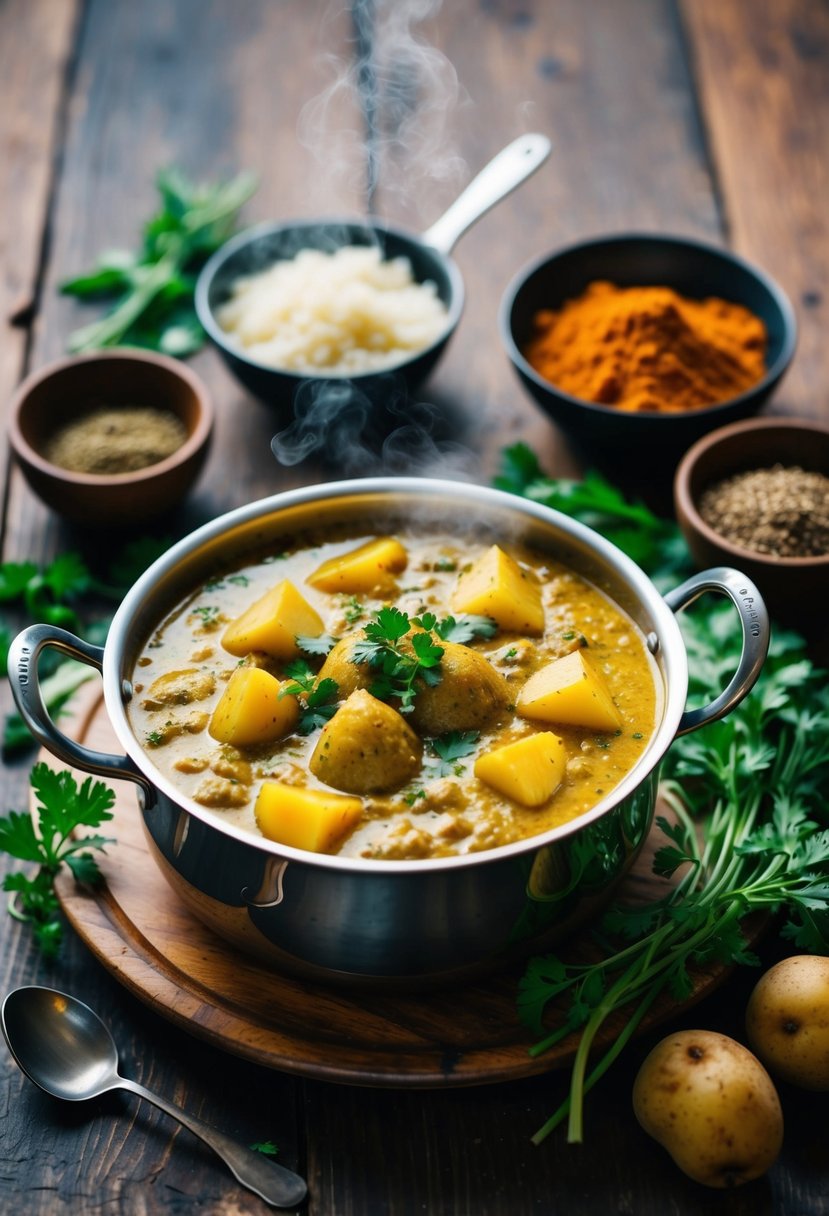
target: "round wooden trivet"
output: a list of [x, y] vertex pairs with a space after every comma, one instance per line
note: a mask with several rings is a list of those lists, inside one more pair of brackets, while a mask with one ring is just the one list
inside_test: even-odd
[[[99, 859], [105, 882], [94, 892], [76, 885], [69, 874], [58, 876], [56, 891], [68, 921], [95, 956], [128, 990], [177, 1026], [223, 1049], [270, 1068], [323, 1080], [371, 1086], [448, 1087], [521, 1079], [572, 1063], [578, 1037], [571, 1036], [537, 1059], [528, 1056], [533, 1037], [517, 1020], [515, 996], [520, 967], [460, 988], [412, 993], [323, 987], [276, 972], [244, 956], [197, 921], [168, 886], [146, 848], [134, 786], [117, 781], [114, 819], [99, 830], [118, 841]], [[77, 698], [72, 718], [62, 718], [62, 727], [75, 738], [100, 751], [119, 752], [98, 688], [90, 686]], [[664, 883], [651, 872], [651, 858], [661, 834], [655, 830], [619, 893], [623, 898], [638, 902], [664, 894]], [[720, 966], [695, 974], [693, 994], [681, 1007], [669, 998], [656, 1005], [641, 1029], [666, 1021], [713, 989], [729, 971]], [[595, 948], [586, 934], [567, 943], [567, 958], [595, 957]], [[597, 1040], [597, 1049], [614, 1041], [626, 1021], [623, 1015], [608, 1020]], [[42, 757], [55, 768], [54, 757]]]

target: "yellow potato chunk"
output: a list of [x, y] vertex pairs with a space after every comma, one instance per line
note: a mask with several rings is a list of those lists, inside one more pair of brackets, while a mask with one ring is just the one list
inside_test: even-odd
[[305, 580], [316, 589], [332, 593], [385, 595], [397, 590], [394, 575], [403, 571], [408, 563], [408, 553], [399, 541], [392, 537], [380, 537], [339, 556], [326, 561]]
[[453, 610], [457, 612], [484, 615], [493, 618], [502, 629], [525, 634], [542, 635], [544, 628], [544, 613], [539, 585], [514, 559], [497, 545], [493, 545], [467, 572], [461, 575], [451, 601]]
[[260, 651], [279, 659], [293, 658], [300, 652], [295, 640], [298, 635], [319, 636], [324, 630], [324, 622], [289, 580], [284, 580], [271, 589], [227, 626], [221, 641], [223, 648], [230, 653], [242, 657], [253, 651]]
[[528, 807], [538, 806], [548, 801], [560, 784], [565, 771], [566, 753], [563, 740], [551, 732], [540, 732], [480, 756], [475, 762], [474, 770], [476, 777], [507, 797]]
[[516, 704], [517, 712], [528, 719], [585, 727], [601, 731], [613, 731], [621, 727], [621, 718], [602, 675], [580, 649], [555, 660], [530, 677], [519, 693]]
[[207, 732], [219, 742], [239, 746], [245, 746], [269, 742], [288, 734], [293, 728], [300, 713], [295, 696], [279, 696], [283, 686], [273, 675], [258, 667], [239, 667], [233, 673], [210, 719]]
[[254, 806], [255, 820], [265, 838], [290, 846], [315, 852], [327, 852], [360, 819], [363, 810], [362, 801], [358, 798], [288, 785], [279, 782], [265, 781], [261, 787]]

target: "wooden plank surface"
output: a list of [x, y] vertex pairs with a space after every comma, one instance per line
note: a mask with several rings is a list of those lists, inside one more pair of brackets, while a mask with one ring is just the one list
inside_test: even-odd
[[717, 0], [685, 0], [682, 11], [695, 57], [701, 108], [706, 117], [715, 177], [724, 200], [724, 224], [734, 249], [753, 259], [777, 279], [790, 296], [801, 325], [797, 356], [770, 411], [810, 418], [826, 418], [826, 389], [829, 382], [829, 346], [824, 338], [829, 326], [829, 73], [829, 7], [820, 0], [776, 0], [755, 5], [721, 3]]
[[[392, 147], [376, 200], [381, 213], [417, 231], [434, 219], [476, 169], [521, 130], [546, 130], [556, 143], [550, 164], [463, 238], [456, 251], [469, 296], [463, 323], [428, 391], [427, 402], [457, 419], [430, 466], [487, 479], [503, 442], [525, 437], [554, 473], [577, 468], [556, 432], [514, 383], [496, 336], [497, 302], [512, 273], [532, 256], [582, 235], [637, 227], [731, 240], [782, 280], [801, 314], [801, 350], [774, 410], [826, 417], [826, 133], [829, 129], [827, 10], [818, 0], [593, 0], [450, 0], [412, 33], [441, 89], [429, 116], [447, 163], [414, 165], [412, 145]], [[41, 247], [46, 255], [36, 316], [5, 336], [0, 371], [5, 395], [22, 372], [62, 353], [68, 332], [92, 313], [56, 293], [60, 280], [86, 267], [102, 247], [136, 243], [138, 225], [154, 206], [153, 175], [171, 162], [202, 178], [252, 167], [262, 179], [247, 219], [361, 211], [366, 178], [362, 115], [342, 83], [353, 51], [348, 10], [313, 0], [143, 0], [88, 0], [80, 24], [71, 0], [7, 0], [0, 8], [0, 56], [7, 103], [0, 119], [7, 201], [0, 296], [4, 316], [31, 296]], [[629, 1092], [641, 1051], [628, 1051], [588, 1110], [585, 1147], [568, 1146], [560, 1135], [537, 1151], [528, 1138], [564, 1096], [564, 1076], [456, 1093], [381, 1093], [292, 1080], [213, 1050], [148, 1011], [109, 977], [70, 933], [57, 963], [41, 963], [24, 928], [6, 917], [0, 922], [2, 986], [48, 982], [84, 997], [106, 1017], [122, 1050], [124, 1071], [246, 1142], [274, 1139], [284, 1162], [306, 1172], [311, 1187], [310, 1216], [525, 1216], [539, 1212], [671, 1214], [827, 1213], [823, 1098], [786, 1095], [787, 1138], [781, 1161], [768, 1178], [732, 1196], [709, 1193], [684, 1178], [630, 1117]], [[35, 1090], [0, 1052], [5, 1097], [0, 1104], [0, 1207], [30, 1216], [84, 1216], [86, 1212], [253, 1214], [264, 1210], [202, 1147], [151, 1108], [120, 1095], [77, 1107], [57, 1104]], [[272, 421], [207, 351], [192, 362], [210, 383], [220, 415], [213, 455], [195, 496], [167, 525], [174, 533], [245, 500], [328, 473], [312, 463], [281, 470], [269, 455]], [[70, 546], [100, 559], [101, 540], [64, 528], [14, 477], [8, 502], [4, 557], [41, 559]], [[697, 1011], [701, 1023], [738, 1034], [751, 976], [743, 976]], [[391, 56], [386, 86], [399, 102], [398, 122], [429, 93], [410, 89], [412, 46]], [[2, 769], [3, 805], [25, 807], [27, 760]], [[43, 243], [55, 132], [61, 132], [63, 89], [68, 89], [49, 240]]]
[[[79, 5], [73, 0], [7, 0], [0, 8], [0, 79], [3, 83], [3, 104], [0, 108], [0, 198], [4, 199], [0, 219], [0, 401], [7, 402], [22, 375], [26, 361], [29, 330], [35, 313], [57, 151], [64, 117], [64, 86], [72, 57]], [[5, 487], [7, 451], [4, 443], [0, 458], [0, 473]]]

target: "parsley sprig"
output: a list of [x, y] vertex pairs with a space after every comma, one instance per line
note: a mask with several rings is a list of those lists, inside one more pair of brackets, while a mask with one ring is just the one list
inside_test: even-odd
[[306, 735], [323, 726], [336, 712], [339, 687], [336, 681], [328, 677], [318, 682], [314, 671], [305, 660], [300, 658], [286, 665], [285, 672], [292, 682], [280, 691], [279, 696], [294, 695], [299, 699], [301, 708], [297, 728], [298, 733]]
[[112, 839], [97, 834], [73, 835], [80, 828], [96, 828], [113, 817], [110, 810], [115, 800], [115, 794], [106, 784], [88, 777], [79, 788], [70, 771], [56, 772], [43, 762], [34, 765], [30, 775], [30, 783], [37, 797], [36, 815], [12, 811], [0, 820], [0, 849], [18, 860], [38, 863], [40, 869], [31, 877], [21, 871], [7, 875], [3, 881], [3, 889], [12, 893], [8, 908], [12, 915], [31, 924], [38, 944], [45, 955], [53, 956], [59, 948], [62, 937], [62, 925], [58, 915], [59, 905], [54, 889], [54, 878], [65, 863], [79, 882], [94, 883], [100, 878], [100, 871], [91, 849], [103, 850]]
[[438, 776], [456, 775], [461, 776], [465, 771], [465, 767], [460, 761], [474, 752], [479, 738], [479, 731], [451, 731], [435, 738], [430, 741], [430, 748], [439, 761], [436, 768]]
[[418, 682], [432, 687], [440, 682], [441, 675], [439, 667], [444, 651], [431, 634], [437, 619], [431, 614], [410, 618], [408, 614], [396, 608], [387, 606], [378, 610], [364, 628], [364, 638], [357, 641], [352, 649], [351, 658], [357, 664], [366, 663], [372, 670], [372, 680], [368, 691], [381, 701], [398, 700], [401, 714], [413, 711]]
[[[741, 925], [752, 911], [779, 912], [786, 918], [783, 933], [801, 951], [829, 954], [829, 744], [829, 683], [804, 655], [801, 640], [794, 634], [776, 629], [766, 667], [751, 695], [727, 718], [675, 741], [664, 762], [662, 791], [674, 817], [657, 821], [667, 841], [656, 855], [654, 868], [658, 874], [678, 876], [669, 894], [642, 907], [614, 906], [605, 915], [595, 935], [604, 955], [597, 962], [575, 965], [553, 955], [531, 960], [519, 987], [519, 1016], [541, 1037], [531, 1054], [540, 1054], [575, 1031], [580, 1035], [568, 1097], [532, 1139], [538, 1144], [567, 1118], [569, 1141], [582, 1140], [584, 1096], [615, 1061], [655, 1001], [665, 993], [680, 1001], [692, 992], [691, 968], [713, 963], [756, 965], [758, 961], [747, 945]], [[678, 530], [640, 506], [631, 507], [597, 474], [579, 486], [544, 479], [531, 452], [518, 447], [506, 455], [522, 471], [524, 492], [590, 522], [601, 516], [603, 533], [645, 566], [655, 581], [675, 576], [688, 564]], [[737, 663], [732, 610], [725, 606], [701, 616], [681, 618], [690, 658], [692, 697], [708, 700], [720, 690]], [[613, 1045], [596, 1060], [589, 1059], [593, 1045], [607, 1017], [623, 1009], [628, 1019]], [[557, 1002], [556, 1026], [544, 1034], [544, 1014], [551, 1000]]]

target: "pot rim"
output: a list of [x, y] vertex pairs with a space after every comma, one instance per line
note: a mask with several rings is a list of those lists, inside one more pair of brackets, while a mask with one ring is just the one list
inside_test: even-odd
[[[558, 511], [507, 492], [471, 483], [457, 483], [441, 479], [402, 477], [372, 477], [322, 483], [286, 491], [244, 505], [210, 521], [176, 543], [144, 572], [126, 595], [113, 618], [103, 655], [104, 699], [113, 730], [134, 766], [170, 801], [221, 834], [264, 853], [326, 869], [375, 875], [408, 874], [460, 869], [513, 859], [575, 834], [609, 813], [644, 783], [663, 758], [675, 735], [684, 709], [688, 683], [687, 654], [675, 616], [649, 577], [625, 554], [597, 532]], [[187, 797], [155, 765], [134, 734], [127, 715], [122, 682], [130, 677], [121, 670], [122, 651], [136, 614], [153, 595], [159, 576], [173, 569], [179, 561], [230, 529], [293, 507], [331, 499], [373, 495], [389, 496], [411, 494], [432, 501], [458, 499], [472, 506], [505, 508], [556, 528], [586, 545], [619, 575], [653, 617], [664, 664], [662, 718], [641, 757], [614, 789], [583, 815], [542, 833], [492, 849], [442, 858], [399, 860], [356, 858], [305, 851], [257, 836], [244, 829], [221, 821], [218, 814]]]

